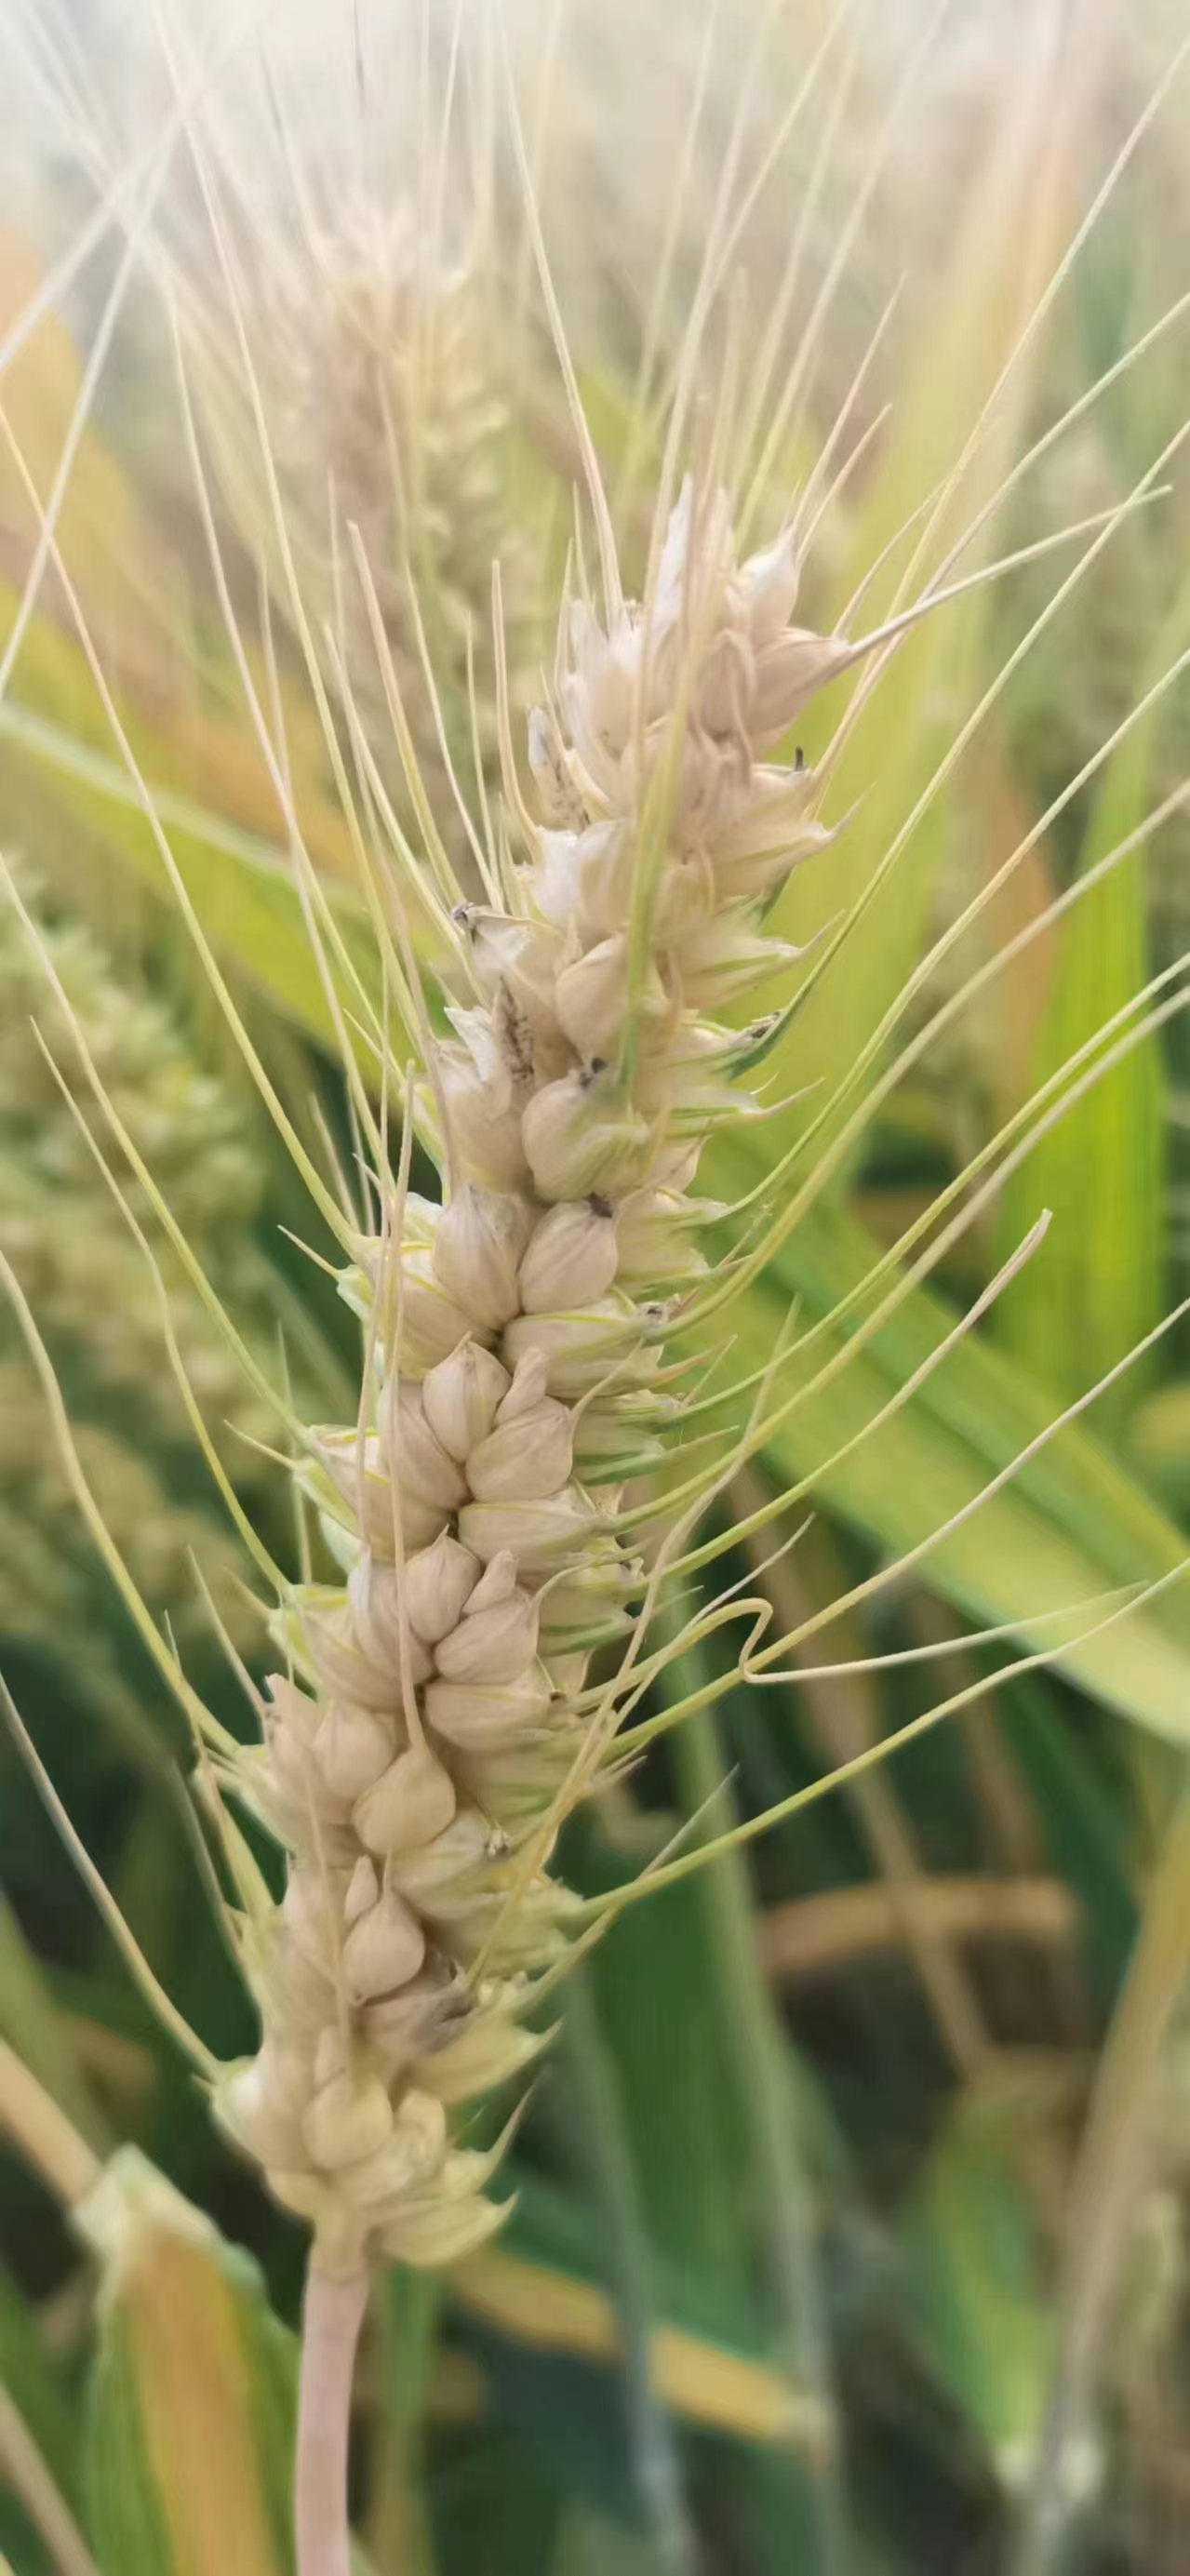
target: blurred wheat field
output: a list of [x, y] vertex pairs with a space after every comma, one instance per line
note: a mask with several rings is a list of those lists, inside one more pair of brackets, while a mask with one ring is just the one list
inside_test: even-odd
[[[307, 851], [344, 964], [357, 1080], [377, 1095], [362, 1010], [387, 1004], [342, 791], [479, 886], [468, 814], [504, 823], [501, 706], [520, 745], [584, 522], [581, 443], [547, 322], [532, 203], [632, 591], [641, 590], [675, 394], [705, 446], [729, 429], [737, 519], [751, 548], [794, 512], [810, 532], [800, 611], [822, 632], [871, 632], [935, 584], [1020, 556], [808, 709], [797, 750], [813, 766], [844, 716], [829, 817], [847, 828], [780, 896], [766, 926], [815, 957], [856, 917], [767, 1064], [764, 1123], [725, 1122], [703, 1168], [709, 1198], [736, 1205], [776, 1172], [794, 1222], [697, 1357], [757, 1369], [793, 1321], [832, 1370], [712, 1506], [723, 1571], [801, 1642], [764, 1688], [732, 1675], [717, 1632], [654, 1678], [643, 1759], [567, 1824], [565, 1880], [592, 1901], [738, 1823], [742, 1837], [616, 1918], [579, 1969], [510, 2150], [508, 2227], [439, 2278], [392, 2265], [374, 2298], [355, 2394], [352, 2493], [359, 2576], [802, 2576], [1176, 2576], [1190, 2513], [1190, 2164], [1185, 2045], [1190, 1916], [1187, 1279], [1186, 828], [1190, 67], [1178, 8], [1092, 0], [592, 9], [585, 0], [238, 13], [8, 0], [0, 259], [0, 855], [0, 1244], [50, 1350], [84, 1472], [153, 1620], [219, 1722], [243, 1732], [235, 1656], [266, 1670], [239, 1550], [169, 1367], [154, 1273], [102, 1168], [111, 1141], [70, 1031], [74, 1019], [145, 1171], [121, 1183], [170, 1290], [172, 1325], [222, 1474], [270, 1554], [300, 1562], [273, 1434], [159, 1223], [162, 1193], [252, 1354], [313, 1420], [350, 1419], [357, 1334], [323, 1271], [335, 1251], [252, 1087], [182, 923], [138, 777], [266, 1075], [319, 1170], [351, 1169], [360, 1144], [297, 850]], [[0, 1740], [0, 2565], [44, 2576], [288, 2576], [301, 2242], [228, 2144], [122, 1956], [9, 1731]], [[0, 1674], [82, 1843], [176, 2009], [221, 2059], [253, 2044], [180, 1712], [93, 1548], [18, 1323], [0, 1306]], [[800, 1214], [798, 1144], [821, 1112], [831, 1178]], [[991, 1294], [1044, 1209], [1045, 1242]]]

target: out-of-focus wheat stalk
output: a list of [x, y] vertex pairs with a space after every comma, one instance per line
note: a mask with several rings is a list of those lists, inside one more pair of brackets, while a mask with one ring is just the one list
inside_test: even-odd
[[[301, 619], [332, 680], [336, 662], [353, 675], [357, 714], [408, 829], [417, 829], [395, 745], [389, 699], [395, 689], [411, 729], [424, 786], [466, 882], [479, 892], [452, 775], [482, 790], [495, 778], [494, 706], [473, 673], [488, 627], [492, 563], [501, 560], [507, 648], [517, 705], [523, 707], [545, 523], [522, 452], [519, 462], [499, 331], [500, 281], [477, 238], [453, 255], [418, 231], [407, 208], [338, 200], [322, 221], [308, 208], [290, 243], [269, 225], [248, 246], [243, 321], [256, 378], [250, 403], [240, 369], [227, 366], [226, 339], [200, 307], [190, 336], [195, 381], [221, 485], [254, 560], [265, 567], [280, 618], [292, 623], [295, 603], [286, 556], [300, 585]], [[365, 603], [350, 564], [351, 532], [356, 532], [371, 566], [388, 667], [377, 665]], [[548, 504], [553, 478], [539, 457], [537, 479]], [[523, 416], [532, 408], [520, 385]]]

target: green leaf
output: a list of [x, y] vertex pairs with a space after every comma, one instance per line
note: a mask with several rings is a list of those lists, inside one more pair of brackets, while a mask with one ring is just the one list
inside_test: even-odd
[[50, 1981], [27, 1943], [13, 1908], [0, 1896], [0, 2030], [33, 2075], [89, 2142], [98, 2146], [105, 2142], [105, 2132], [66, 2022], [55, 2001]]
[[[451, 2298], [466, 2315], [493, 2329], [507, 2345], [550, 2356], [556, 2369], [569, 2362], [606, 2371], [619, 2367], [621, 2342], [614, 2304], [598, 2280], [598, 2226], [588, 2201], [544, 2184], [528, 2170], [509, 2168], [517, 2205], [502, 2238], [457, 2266], [450, 2279]], [[816, 2402], [800, 2401], [772, 2357], [772, 2338], [759, 2318], [742, 2272], [688, 2260], [658, 2261], [657, 2323], [653, 2341], [654, 2376], [659, 2395], [685, 2422], [750, 2444], [798, 2446], [821, 2431]]]
[[552, 2563], [553, 2576], [658, 2576], [663, 2563], [656, 2549], [647, 2539], [588, 2506], [580, 2504], [568, 2508]]
[[[898, 1554], [920, 1544], [962, 1509], [1053, 1419], [1054, 1407], [1003, 1354], [971, 1333], [897, 1412], [838, 1466], [818, 1473], [824, 1461], [870, 1422], [953, 1328], [956, 1317], [938, 1295], [918, 1288], [821, 1395], [811, 1396], [776, 1433], [769, 1455], [786, 1480], [812, 1478], [825, 1503], [884, 1550]], [[1034, 1625], [1042, 1616], [1129, 1583], [1153, 1581], [1182, 1565], [1186, 1550], [1178, 1530], [1082, 1425], [1066, 1426], [1000, 1490], [921, 1560], [921, 1577], [982, 1626], [1004, 1624], [1038, 1650], [1055, 1644], [1059, 1630]], [[1190, 1592], [1175, 1586], [1095, 1637], [1063, 1647], [1056, 1664], [1100, 1700], [1179, 1745], [1190, 1736]], [[786, 1243], [764, 1284], [750, 1292], [734, 1330], [745, 1353], [770, 1350], [788, 1300], [798, 1298], [804, 1325], [828, 1318], [881, 1255], [872, 1238], [843, 1212], [819, 1210]], [[857, 1325], [855, 1314], [815, 1345], [815, 1364], [841, 1347]], [[1087, 1627], [1106, 1611], [1086, 1610]]]
[[438, 2354], [443, 2285], [440, 2276], [394, 2264], [373, 2285], [371, 2322], [384, 2394], [383, 2433], [370, 2462], [367, 2537], [378, 2566], [399, 2568], [404, 2576], [433, 2576], [434, 2558], [425, 2475], [425, 2425], [434, 2364]]
[[92, 2535], [104, 2576], [289, 2576], [292, 2557], [290, 2491], [296, 2373], [294, 2341], [272, 2316], [258, 2271], [132, 2150], [119, 2152], [77, 2221], [104, 2262], [99, 2343], [92, 2377], [87, 2442]]
[[[1002, 387], [955, 490], [945, 499], [904, 601], [923, 591], [947, 549], [996, 492], [1024, 444], [1032, 384], [1045, 341], [1042, 332], [1004, 373], [1055, 253], [1063, 224], [1063, 164], [1076, 145], [1077, 101], [1039, 22], [1010, 79], [991, 93], [982, 149], [964, 193], [962, 220], [945, 246], [945, 269], [912, 344], [899, 355], [895, 420], [852, 522], [829, 613], [840, 618], [847, 598], [909, 519], [953, 472], [995, 386]], [[772, 918], [774, 929], [802, 941], [860, 899], [991, 677], [987, 646], [994, 594], [990, 588], [941, 608], [901, 645], [866, 703], [837, 769], [830, 801], [833, 816], [860, 807], [829, 856], [829, 871], [796, 871]], [[814, 1083], [825, 1098], [846, 1073], [923, 954], [931, 905], [969, 780], [961, 766], [917, 823], [838, 959], [814, 989], [778, 1053], [780, 1093]], [[946, 578], [962, 578], [995, 553], [990, 521]], [[816, 725], [838, 722], [838, 694], [830, 691], [805, 728], [810, 757]], [[846, 626], [854, 637], [877, 626], [884, 611], [871, 596]], [[899, 582], [929, 519], [917, 523], [891, 559]]]
[[[809, 2181], [792, 2052], [781, 2028], [759, 1957], [753, 1897], [747, 1859], [739, 1851], [722, 1854], [698, 1887], [710, 1935], [712, 1970], [730, 2056], [732, 2087], [743, 2111], [745, 2138], [739, 2185], [751, 2204], [753, 2254], [759, 2254], [767, 2304], [792, 2391], [805, 2390], [819, 2404], [823, 2436], [820, 2446], [784, 2485], [783, 2507], [800, 2528], [799, 2563], [825, 2576], [846, 2566], [849, 2548], [837, 2451], [837, 2402], [831, 2374], [820, 2247], [820, 2213]], [[722, 1748], [710, 1709], [686, 1718], [673, 1750], [674, 1767], [691, 1819], [726, 1788]], [[706, 1659], [693, 1652], [679, 1659], [675, 1680], [696, 1686]], [[770, 2547], [761, 2563], [780, 2569], [784, 2558]], [[736, 1813], [729, 1787], [727, 1812]]]
[[752, 2213], [739, 2186], [748, 2143], [745, 2118], [732, 2083], [732, 2056], [724, 2034], [716, 1985], [711, 1932], [699, 1890], [681, 1888], [656, 1900], [642, 1916], [626, 1915], [594, 1953], [593, 1972], [600, 1998], [600, 2019], [619, 2070], [633, 2153], [652, 2238], [673, 2263], [729, 2272], [747, 2265], [752, 2247]]
[[[1105, 1373], [1155, 1325], [1163, 1270], [1164, 1086], [1159, 1042], [1137, 1045], [1049, 1130], [1007, 1183], [1000, 1203], [996, 1257], [1005, 1260], [1043, 1204], [1055, 1217], [1042, 1257], [1028, 1264], [996, 1306], [993, 1330], [1001, 1345], [1067, 1402]], [[1142, 851], [1112, 869], [1067, 915], [1038, 1039], [1029, 1090], [1054, 1075], [1146, 983], [1146, 878]], [[1080, 869], [1085, 874], [1137, 829], [1148, 807], [1153, 727], [1143, 723], [1127, 740], [1108, 769], [1086, 838]], [[1143, 1383], [1140, 1370], [1106, 1397], [1101, 1421], [1128, 1410]]]
[[[158, 811], [183, 877], [212, 945], [281, 1016], [324, 1046], [335, 1044], [334, 1031], [294, 877], [280, 850], [189, 795], [170, 791], [168, 765], [150, 737], [144, 760]], [[35, 854], [52, 875], [55, 871], [53, 840], [65, 821], [97, 840], [99, 860], [128, 873], [169, 905], [173, 900], [158, 850], [134, 789], [118, 759], [40, 713], [10, 704], [0, 710], [0, 735], [8, 781], [49, 780], [48, 811], [34, 842]], [[338, 924], [367, 990], [378, 989], [373, 943], [358, 902], [332, 879], [331, 894]]]
[[72, 2510], [76, 2508], [79, 2482], [79, 2449], [76, 2413], [64, 2380], [53, 2366], [30, 2308], [6, 2266], [0, 2264], [0, 2386], [10, 2391], [58, 2490]]
[[911, 2267], [913, 2299], [929, 2355], [962, 2410], [982, 2436], [1005, 2486], [1016, 2487], [1028, 2470], [1040, 2432], [1057, 2344], [1057, 2317], [1049, 2295], [1043, 2236], [1023, 2179], [1021, 2147], [1053, 2105], [1041, 2097], [1036, 2069], [1022, 2075], [1000, 2074], [990, 2086], [958, 2104], [928, 2161], [903, 2222], [903, 2241]]
[[638, 2514], [649, 2536], [656, 2567], [677, 2576], [693, 2568], [680, 2454], [671, 2417], [657, 2389], [654, 2356], [654, 2266], [634, 2160], [630, 2149], [622, 2087], [595, 2006], [590, 1973], [581, 1962], [571, 1977], [559, 2057], [551, 2069], [553, 2098], [559, 2101], [572, 2156], [599, 2213], [609, 2289], [615, 2299], [623, 2348], [622, 2395], [624, 2426]]
[[1190, 1382], [1182, 1376], [1152, 1391], [1129, 1418], [1126, 1436], [1126, 1454], [1146, 1483], [1181, 1519], [1190, 1514]]
[[999, 1713], [1005, 1739], [1033, 1803], [1052, 1865], [1077, 1895], [1081, 1906], [1080, 1953], [1096, 2005], [1104, 2013], [1110, 2010], [1135, 1937], [1137, 1916], [1130, 1874], [1135, 1864], [1136, 1805], [1088, 1735], [1081, 1710], [1074, 1722], [1041, 1682], [1025, 1676], [1002, 1694]]
[[529, 2571], [548, 2570], [562, 2510], [562, 2492], [556, 2469], [542, 2459], [540, 2447], [502, 2424], [477, 2438], [473, 2431], [458, 2455], [442, 2465], [434, 2479], [434, 2539], [441, 2576], [476, 2576], [476, 2534], [482, 2534], [482, 2576], [529, 2576]]

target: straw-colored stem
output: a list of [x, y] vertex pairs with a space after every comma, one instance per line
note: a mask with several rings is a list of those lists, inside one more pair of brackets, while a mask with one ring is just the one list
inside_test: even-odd
[[37, 2172], [54, 2195], [68, 2208], [80, 2201], [97, 2181], [101, 2168], [97, 2157], [68, 2117], [6, 2043], [0, 2040], [0, 2132], [10, 2137], [27, 2163]]
[[1136, 1947], [1105, 2052], [1070, 2200], [1060, 2345], [1048, 2406], [1012, 2566], [1014, 2576], [1050, 2576], [1062, 2564], [1073, 2501], [1072, 2461], [1091, 2405], [1105, 2335], [1110, 2327], [1133, 2220], [1153, 2144], [1158, 2087], [1170, 2025], [1185, 1988], [1190, 1957], [1190, 1785], [1184, 1788], [1154, 1877]]
[[58, 2576], [100, 2576], [96, 2564], [48, 2469], [35, 2440], [12, 2398], [0, 2387], [0, 2476], [21, 2502], [46, 2547]]
[[355, 2356], [371, 2283], [366, 2268], [342, 2279], [324, 2272], [313, 2259], [308, 2266], [304, 2304], [295, 2477], [295, 2523], [298, 2576], [351, 2576], [347, 2481], [351, 2399]]
[[[879, 1952], [905, 1948], [905, 1923], [894, 1892], [882, 1880], [838, 1888], [767, 1909], [759, 1918], [758, 1943], [761, 1960], [770, 1976], [781, 1986], [798, 1986], [826, 1978]], [[1048, 1949], [1070, 1947], [1077, 1928], [1077, 1908], [1069, 1889], [1056, 1877], [992, 1878], [977, 1876], [922, 1880], [915, 1896], [920, 1923], [935, 1937], [946, 1941], [1025, 1942]]]
[[[109, 2143], [104, 2124], [93, 2100], [79, 2044], [79, 2031], [58, 2007], [47, 1976], [29, 1944], [12, 1905], [0, 1895], [0, 2028], [9, 2051], [14, 2052], [24, 2076], [32, 2075], [88, 2145], [99, 2151]], [[8, 2053], [0, 2061], [0, 2098], [7, 2089]]]

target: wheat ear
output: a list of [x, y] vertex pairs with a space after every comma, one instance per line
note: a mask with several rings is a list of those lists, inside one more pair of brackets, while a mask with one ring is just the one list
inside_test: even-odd
[[[785, 968], [793, 951], [763, 934], [763, 911], [794, 865], [824, 843], [813, 772], [765, 759], [849, 648], [790, 625], [799, 569], [792, 539], [737, 564], [725, 497], [686, 482], [643, 605], [616, 601], [604, 622], [582, 597], [566, 604], [550, 701], [532, 716], [528, 748], [539, 821], [507, 780], [524, 850], [500, 855], [505, 909], [458, 908], [450, 1040], [426, 1037], [421, 1119], [435, 1133], [447, 1191], [440, 1207], [408, 1188], [413, 1119], [406, 1119], [399, 1172], [379, 1174], [379, 1217], [340, 1286], [364, 1320], [367, 1360], [357, 1423], [311, 1430], [294, 1470], [345, 1581], [293, 1590], [274, 1622], [286, 1665], [268, 1681], [259, 1746], [214, 1754], [219, 1785], [254, 1812], [289, 1852], [287, 1890], [274, 1907], [253, 1875], [237, 1925], [263, 2032], [258, 2054], [223, 2071], [213, 2091], [219, 2120], [262, 2168], [276, 2197], [312, 2225], [311, 2340], [351, 2343], [373, 2257], [436, 2265], [476, 2245], [503, 2215], [486, 2188], [500, 2154], [454, 2144], [449, 2114], [523, 2068], [543, 2042], [523, 2025], [542, 1984], [565, 1960], [571, 1899], [537, 1855], [544, 1825], [616, 1757], [613, 1738], [591, 1759], [585, 1688], [591, 1653], [632, 1633], [643, 1568], [618, 1525], [622, 1488], [663, 1459], [682, 1404], [662, 1378], [666, 1327], [705, 1265], [694, 1240], [705, 1210], [689, 1193], [709, 1131], [758, 1105], [736, 1079], [763, 1055], [777, 1018], [738, 1031], [713, 1019], [724, 999]], [[343, 2424], [316, 2383], [304, 2400], [316, 2458], [341, 2485]], [[309, 2537], [302, 2571], [326, 2568], [326, 2489], [308, 2458], [298, 2480]]]

